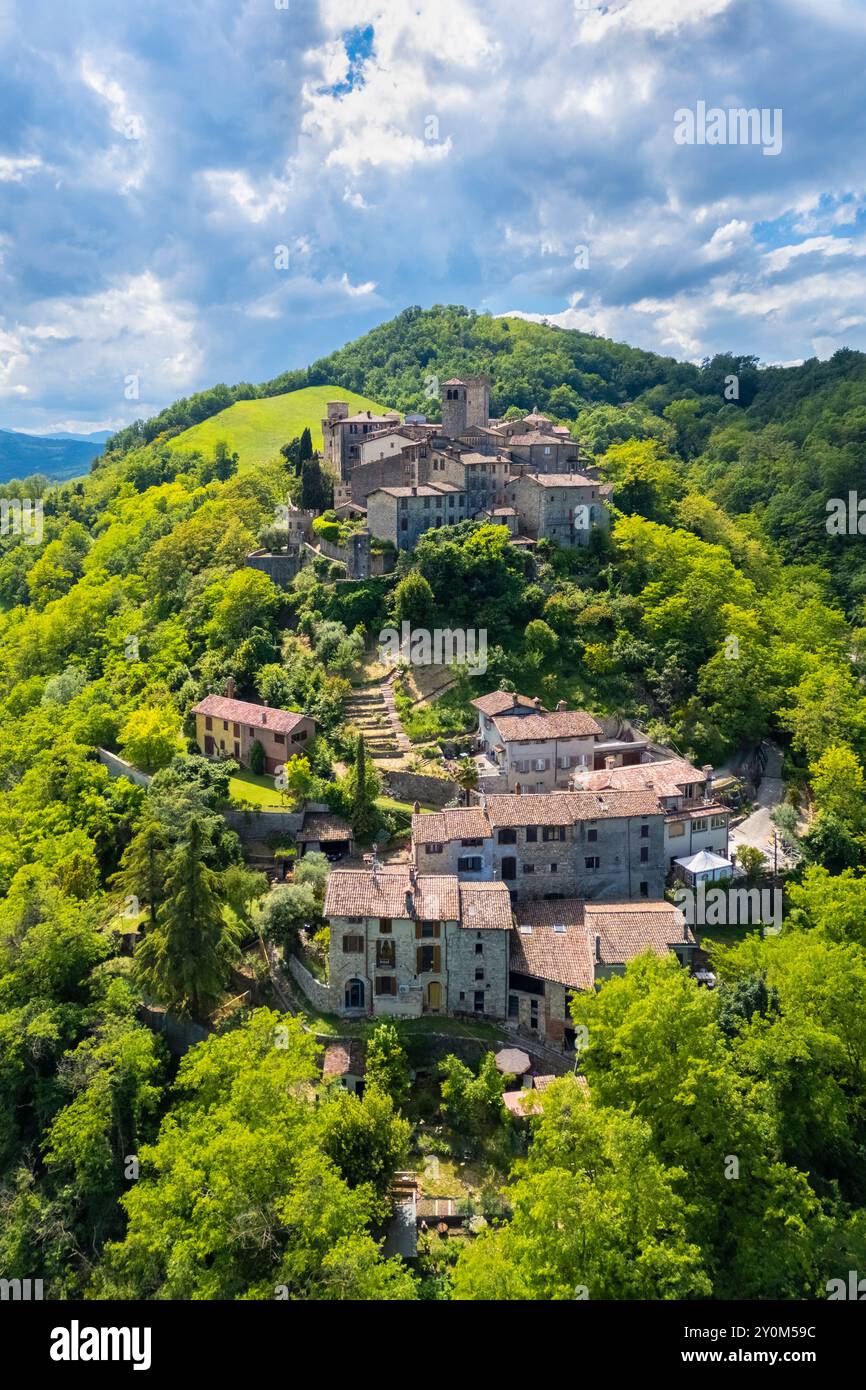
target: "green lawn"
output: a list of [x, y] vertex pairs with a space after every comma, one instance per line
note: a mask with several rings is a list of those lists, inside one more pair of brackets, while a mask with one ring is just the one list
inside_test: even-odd
[[242, 768], [238, 773], [230, 779], [230, 795], [233, 802], [245, 802], [264, 807], [288, 809], [281, 793], [275, 786], [273, 776], [263, 774], [258, 775]]
[[180, 451], [200, 450], [209, 457], [217, 440], [225, 440], [231, 449], [239, 454], [239, 471], [270, 462], [277, 455], [281, 446], [300, 435], [305, 427], [310, 427], [314, 449], [323, 447], [321, 424], [328, 401], [341, 400], [348, 402], [351, 415], [368, 409], [380, 415], [389, 408], [338, 386], [315, 386], [277, 396], [238, 402], [208, 419], [184, 431], [169, 442], [170, 449]]

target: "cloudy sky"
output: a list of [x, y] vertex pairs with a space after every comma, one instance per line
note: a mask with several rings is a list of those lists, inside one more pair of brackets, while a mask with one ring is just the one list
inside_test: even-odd
[[[314, 359], [412, 304], [458, 303], [495, 313], [518, 311], [692, 360], [728, 348], [778, 363], [829, 355], [843, 344], [866, 349], [866, 105], [866, 4], [859, 0], [408, 0], [0, 0], [0, 427], [40, 430], [113, 428], [217, 381], [261, 380]], [[782, 151], [769, 156], [759, 144], [679, 144], [675, 114], [710, 107], [781, 111]]]

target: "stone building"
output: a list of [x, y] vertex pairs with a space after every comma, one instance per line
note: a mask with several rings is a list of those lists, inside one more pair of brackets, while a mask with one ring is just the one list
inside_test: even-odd
[[405, 486], [392, 486], [379, 488], [368, 496], [367, 504], [368, 526], [373, 536], [390, 542], [398, 549], [411, 549], [426, 531], [466, 519], [465, 497], [451, 484], [443, 483], [439, 485]]
[[[562, 701], [554, 712], [545, 711], [539, 699], [528, 701], [523, 697], [516, 697], [520, 702], [504, 709], [499, 709], [497, 693], [472, 702], [479, 713], [477, 747], [481, 754], [479, 788], [486, 791], [485, 781], [505, 782], [503, 790], [516, 791], [518, 787], [525, 791], [537, 793], [571, 789], [576, 774], [593, 769], [595, 744], [603, 731], [595, 719], [585, 711], [569, 711]], [[486, 712], [496, 707], [497, 713]]]
[[413, 862], [420, 873], [453, 872], [462, 880], [496, 880], [505, 883], [514, 901], [578, 897], [590, 899], [662, 898], [666, 875], [664, 835], [665, 811], [654, 792], [646, 791], [554, 792], [543, 794], [497, 794], [482, 797], [481, 807], [412, 816]]
[[333, 474], [342, 481], [348, 481], [354, 464], [361, 461], [361, 445], [374, 433], [385, 428], [391, 428], [402, 421], [398, 411], [389, 411], [382, 415], [375, 415], [369, 411], [350, 415], [347, 402], [336, 401], [327, 403], [327, 416], [322, 422], [325, 463]]
[[505, 493], [508, 504], [518, 512], [523, 532], [533, 539], [545, 538], [565, 548], [587, 545], [594, 529], [608, 530], [609, 514], [604, 487], [599, 481], [578, 473], [537, 473], [523, 472], [506, 484]]
[[333, 1011], [346, 1016], [416, 1017], [426, 1013], [465, 1013], [501, 1019], [505, 1017], [508, 982], [508, 955], [512, 915], [509, 894], [502, 883], [462, 883], [453, 875], [418, 874], [412, 865], [358, 870], [334, 870], [328, 880], [323, 916], [330, 922], [329, 987]]
[[698, 769], [685, 759], [671, 758], [625, 767], [616, 767], [590, 774], [584, 782], [587, 788], [603, 793], [609, 789], [629, 790], [652, 789], [658, 796], [666, 812], [664, 844], [668, 867], [672, 868], [675, 860], [706, 850], [727, 859], [730, 809], [714, 797], [712, 790], [712, 768], [708, 766]]
[[555, 902], [530, 902], [517, 911], [517, 924], [511, 936], [508, 1011], [508, 1020], [525, 1032], [572, 1051], [576, 1038], [569, 1007], [573, 994], [592, 990], [602, 980], [623, 972], [628, 962], [647, 950], [662, 956], [671, 950], [685, 967], [690, 968], [698, 945], [680, 910], [666, 901], [592, 903], [574, 899]]

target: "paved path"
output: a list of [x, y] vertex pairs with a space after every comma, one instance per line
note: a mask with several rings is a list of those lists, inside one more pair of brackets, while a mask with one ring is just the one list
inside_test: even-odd
[[[784, 801], [784, 784], [781, 777], [783, 757], [780, 749], [775, 744], [764, 742], [767, 753], [766, 768], [756, 795], [757, 808], [739, 825], [731, 830], [729, 840], [729, 852], [742, 845], [754, 846], [762, 850], [771, 867], [773, 862], [773, 834], [775, 829], [771, 817], [772, 810]], [[779, 844], [779, 863], [783, 863], [784, 855], [780, 839]]]

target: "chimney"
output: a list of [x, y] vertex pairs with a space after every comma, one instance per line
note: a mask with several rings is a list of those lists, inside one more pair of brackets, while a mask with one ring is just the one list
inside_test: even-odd
[[412, 496], [416, 496], [418, 491], [417, 486], [412, 486], [411, 490], [411, 494]]
[[567, 712], [567, 705], [564, 700], [560, 700], [557, 704], [556, 708], [558, 712]]
[[542, 702], [540, 697], [534, 697], [533, 704], [538, 711], [542, 708]]
[[230, 699], [234, 698], [236, 687], [236, 683], [233, 677], [229, 676], [225, 683], [225, 696]]
[[595, 960], [597, 964], [602, 964], [601, 945], [601, 939], [600, 935], [595, 935]]
[[516, 796], [520, 796], [522, 791], [520, 782], [515, 784], [515, 789], [514, 793]]
[[263, 709], [261, 713], [261, 721], [262, 725], [267, 725], [267, 712]]
[[413, 804], [413, 814], [420, 814], [420, 803], [417, 799]]
[[702, 771], [705, 777], [704, 797], [705, 801], [711, 800], [713, 783], [713, 766], [708, 764], [702, 767]]
[[616, 758], [612, 755], [605, 756], [605, 767], [607, 771], [610, 771], [616, 767]]
[[408, 872], [410, 885], [414, 888], [417, 884], [417, 871], [414, 863], [410, 863]]

